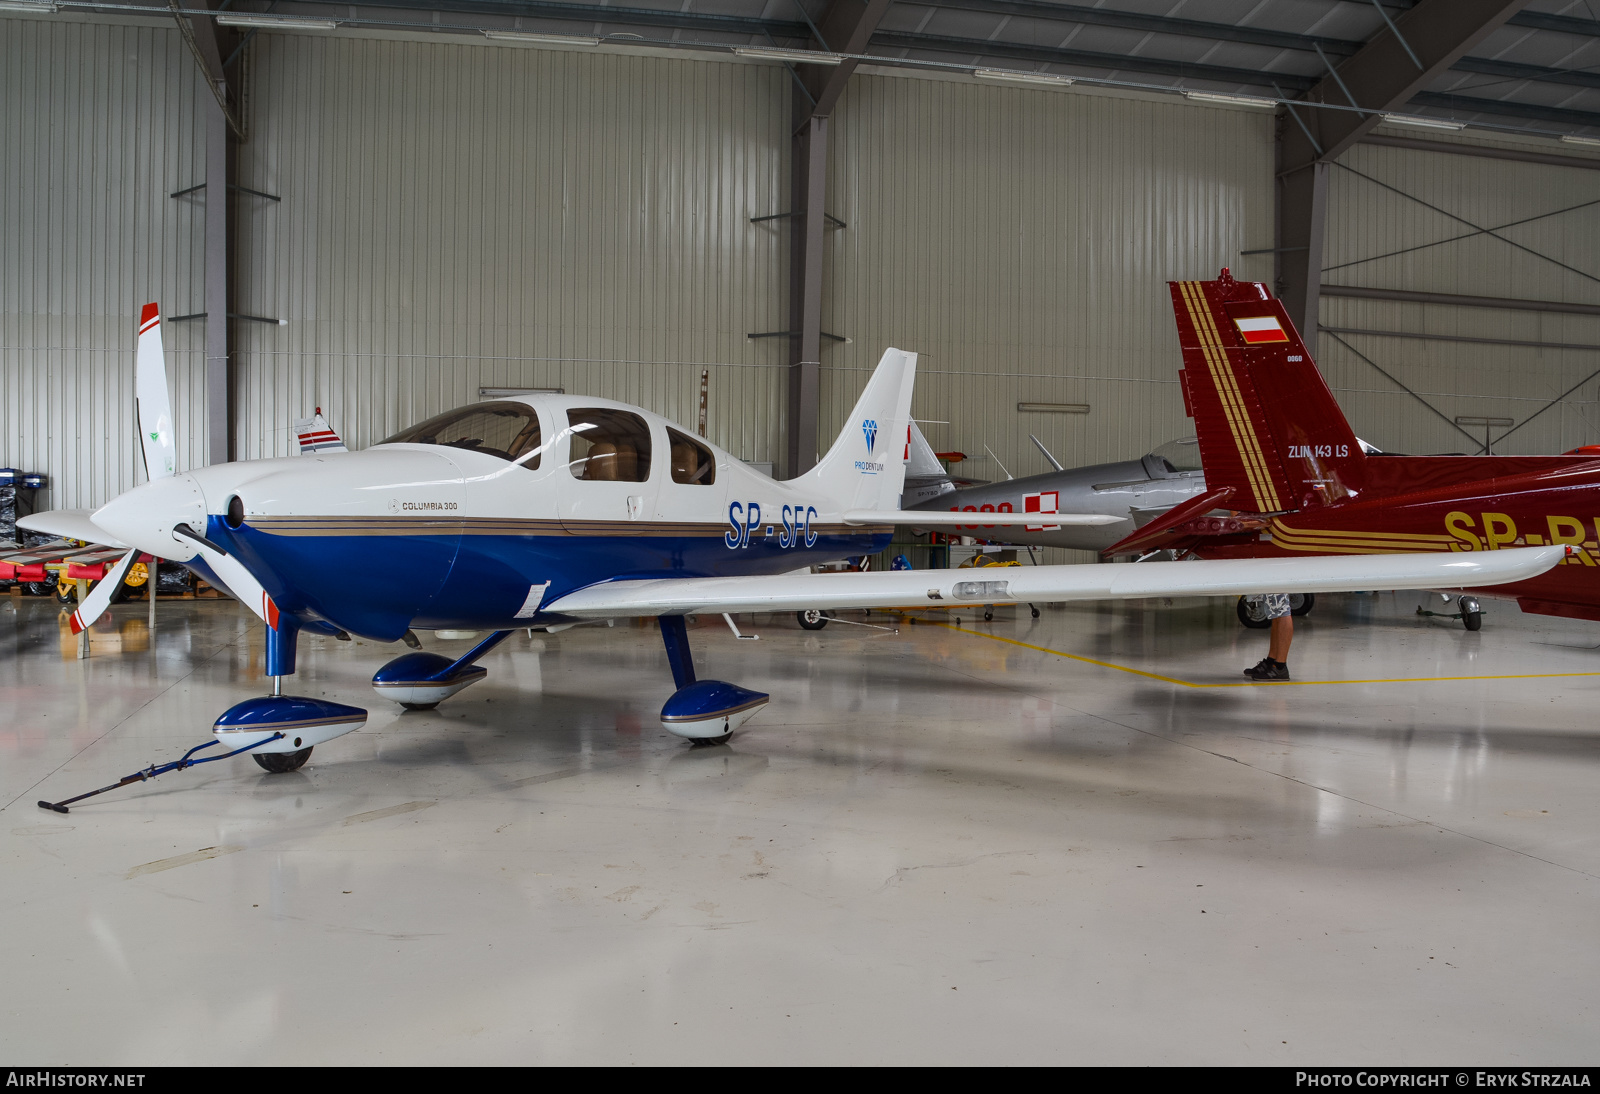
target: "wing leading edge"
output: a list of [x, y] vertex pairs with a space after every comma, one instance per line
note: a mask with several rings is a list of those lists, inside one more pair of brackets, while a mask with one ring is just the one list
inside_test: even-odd
[[1526, 580], [1548, 571], [1567, 556], [1562, 545], [1475, 552], [1169, 562], [1116, 565], [1063, 565], [977, 569], [611, 581], [579, 590], [546, 605], [546, 613], [578, 619], [652, 615], [881, 607], [891, 605], [972, 604], [1139, 598], [1157, 596], [1231, 596], [1273, 592], [1324, 592], [1409, 589], [1475, 588]]

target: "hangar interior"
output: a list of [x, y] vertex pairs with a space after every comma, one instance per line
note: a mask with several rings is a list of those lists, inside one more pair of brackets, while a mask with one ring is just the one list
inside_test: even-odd
[[[133, 383], [139, 305], [161, 302], [180, 469], [295, 454], [293, 422], [319, 408], [354, 451], [498, 388], [615, 398], [663, 414], [782, 479], [807, 470], [841, 427], [886, 346], [919, 353], [912, 412], [937, 452], [962, 451], [961, 474], [993, 481], [1047, 470], [1030, 434], [1067, 468], [1132, 459], [1190, 433], [1166, 282], [1232, 274], [1281, 296], [1356, 433], [1386, 452], [1553, 455], [1600, 441], [1600, 78], [1594, 10], [1569, 0], [696, 0], [602, 4], [511, 0], [0, 2], [0, 462], [48, 476], [35, 509], [95, 509], [145, 480]], [[235, 759], [53, 818], [33, 805], [179, 754], [265, 673], [260, 626], [231, 601], [190, 600], [114, 606], [85, 659], [52, 599], [2, 599], [13, 665], [0, 737], [9, 920], [0, 966], [34, 990], [0, 1031], [8, 1055], [59, 1062], [1240, 1062], [1584, 1059], [1595, 1005], [1591, 922], [1600, 848], [1592, 793], [1593, 624], [1492, 609], [1481, 635], [1428, 615], [1427, 594], [1353, 593], [1326, 598], [1298, 638], [1296, 687], [1238, 685], [1260, 643], [1222, 599], [1184, 598], [996, 612], [916, 627], [882, 614], [808, 634], [781, 612], [740, 621], [759, 643], [700, 617], [696, 653], [771, 684], [774, 704], [722, 748], [687, 750], [654, 719], [667, 674], [659, 637], [631, 623], [510, 639], [469, 701], [417, 716], [388, 709], [287, 776]], [[378, 649], [314, 638], [301, 652], [301, 685], [360, 704]], [[1095, 564], [1095, 553], [1047, 546], [1037, 561]]]

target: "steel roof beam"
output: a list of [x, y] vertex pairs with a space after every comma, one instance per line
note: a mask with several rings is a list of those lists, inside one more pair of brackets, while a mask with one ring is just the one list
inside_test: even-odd
[[[1387, 24], [1358, 52], [1341, 63], [1303, 96], [1306, 101], [1343, 104], [1346, 97], [1368, 112], [1311, 109], [1296, 111], [1297, 124], [1278, 118], [1275, 257], [1277, 291], [1315, 356], [1320, 320], [1320, 292], [1325, 232], [1329, 164], [1383, 121], [1383, 113], [1398, 110], [1414, 100], [1432, 106], [1420, 93], [1526, 4], [1528, 0], [1422, 0], [1394, 21], [1394, 31]], [[1477, 107], [1473, 108], [1492, 113], [1495, 106]]]
[[1136, 56], [981, 39], [887, 31], [880, 31], [871, 42], [875, 46], [949, 53], [970, 57], [991, 56], [1100, 69], [1147, 73], [1181, 78], [1202, 79], [1228, 84], [1246, 84], [1270, 87], [1273, 80], [1288, 88], [1305, 92], [1317, 84], [1316, 78], [1289, 73], [1264, 73], [1257, 70]]
[[[363, 7], [394, 10], [457, 12], [468, 14], [531, 18], [588, 23], [605, 23], [758, 36], [767, 35], [789, 39], [808, 39], [812, 35], [804, 20], [782, 20], [703, 12], [528, 0], [336, 0], [298, 0], [296, 2], [330, 6], [346, 10]], [[453, 29], [441, 25], [440, 30]]]
[[[1308, 101], [1343, 102], [1342, 84], [1350, 89], [1358, 105], [1372, 112], [1366, 115], [1343, 111], [1307, 111], [1307, 123], [1321, 150], [1320, 155], [1297, 127], [1284, 129], [1285, 169], [1294, 170], [1319, 160], [1331, 162], [1381, 121], [1381, 113], [1401, 109], [1525, 4], [1528, 0], [1424, 0], [1396, 19], [1396, 26], [1425, 65], [1420, 71], [1412, 64], [1404, 45], [1386, 28], [1337, 68], [1337, 80], [1332, 73], [1305, 94]], [[1493, 105], [1479, 109], [1493, 113]]]
[[1018, 16], [1068, 24], [1103, 26], [1144, 32], [1308, 51], [1319, 45], [1326, 51], [1342, 56], [1356, 53], [1364, 43], [1358, 41], [1181, 18], [1053, 3], [1042, 0], [906, 0], [907, 5]]
[[[1183, 79], [1203, 80], [1228, 85], [1307, 92], [1318, 85], [1318, 77], [1207, 64], [990, 40], [880, 30], [871, 40], [875, 47], [920, 50], [973, 58], [988, 56], [1112, 71], [1137, 72]], [[1430, 105], [1452, 110], [1549, 121], [1572, 126], [1600, 126], [1600, 113], [1491, 99], [1462, 94], [1419, 91], [1408, 98], [1376, 109], [1378, 113], [1400, 109], [1409, 101], [1415, 105]], [[1475, 71], [1532, 80], [1600, 87], [1600, 74], [1571, 70], [1560, 70], [1467, 58], [1450, 67], [1458, 71]], [[1361, 116], [1347, 111], [1333, 112], [1301, 109], [1301, 118], [1337, 114], [1353, 122]], [[1335, 89], [1332, 102], [1342, 107], [1347, 104], [1330, 76], [1327, 84]], [[1406, 71], [1422, 78], [1402, 53]], [[1438, 75], [1430, 70], [1429, 81]], [[1361, 90], [1351, 87], [1360, 99]]]
[[1370, 134], [1359, 139], [1360, 144], [1512, 161], [1590, 170], [1600, 170], [1600, 157], [1593, 158], [1542, 152], [1536, 150], [1460, 143], [1376, 134]]
[[[821, 48], [835, 53], [864, 54], [879, 25], [891, 6], [892, 0], [831, 0], [815, 28], [824, 41], [817, 43]], [[811, 117], [826, 117], [830, 115], [859, 61], [851, 59], [834, 66], [802, 66], [799, 75], [813, 101], [808, 111], [794, 120], [796, 130]]]
[[[1310, 52], [1315, 44], [1330, 54], [1351, 55], [1365, 45], [1363, 41], [1182, 18], [1054, 3], [1049, 0], [903, 0], [907, 5], [1020, 16], [1069, 24], [1102, 26], [1208, 40], [1234, 42]], [[1508, 25], [1590, 37], [1600, 37], [1600, 21], [1534, 12], [1518, 12], [1505, 21]], [[1414, 3], [1386, 0], [1385, 7], [1405, 11], [1415, 7]]]

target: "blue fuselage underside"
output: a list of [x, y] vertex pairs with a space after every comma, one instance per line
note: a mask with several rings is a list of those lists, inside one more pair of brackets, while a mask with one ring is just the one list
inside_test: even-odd
[[720, 536], [495, 535], [467, 534], [289, 536], [264, 533], [247, 524], [235, 531], [213, 515], [207, 534], [234, 554], [256, 575], [282, 612], [304, 627], [322, 624], [380, 641], [394, 641], [411, 628], [505, 629], [534, 626], [561, 620], [547, 613], [520, 616], [532, 587], [550, 583], [539, 602], [549, 604], [579, 588], [614, 580], [779, 574], [820, 562], [879, 552], [892, 538], [884, 532], [817, 536], [813, 546], [779, 547], [776, 539], [752, 539], [746, 546], [730, 548]]

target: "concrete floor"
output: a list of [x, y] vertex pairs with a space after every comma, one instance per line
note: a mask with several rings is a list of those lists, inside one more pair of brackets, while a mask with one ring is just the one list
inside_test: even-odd
[[[220, 710], [263, 689], [259, 626], [231, 602], [163, 602], [153, 655], [140, 604], [120, 606], [81, 662], [52, 602], [0, 597], [0, 864], [0, 1057], [27, 1064], [318, 1063], [1592, 1063], [1596, 1044], [1600, 854], [1599, 626], [1537, 618], [1491, 601], [1483, 633], [1415, 615], [1416, 594], [1326, 597], [1296, 636], [1293, 685], [1244, 686], [1239, 670], [1264, 654], [1265, 637], [1237, 627], [1230, 602], [1088, 605], [889, 632], [840, 624], [808, 634], [789, 617], [742, 619], [761, 641], [736, 642], [719, 620], [692, 629], [701, 673], [772, 691], [773, 703], [727, 746], [692, 751], [653, 718], [671, 687], [657, 632], [627, 624], [510, 641], [486, 659], [490, 679], [428, 714], [403, 714], [365, 686], [396, 648], [307, 639], [290, 690], [368, 706], [369, 727], [319, 748], [302, 772], [268, 776], [244, 756], [114, 792], [61, 816], [34, 807], [102, 784], [203, 741]], [[431, 650], [467, 648], [423, 635]]]

